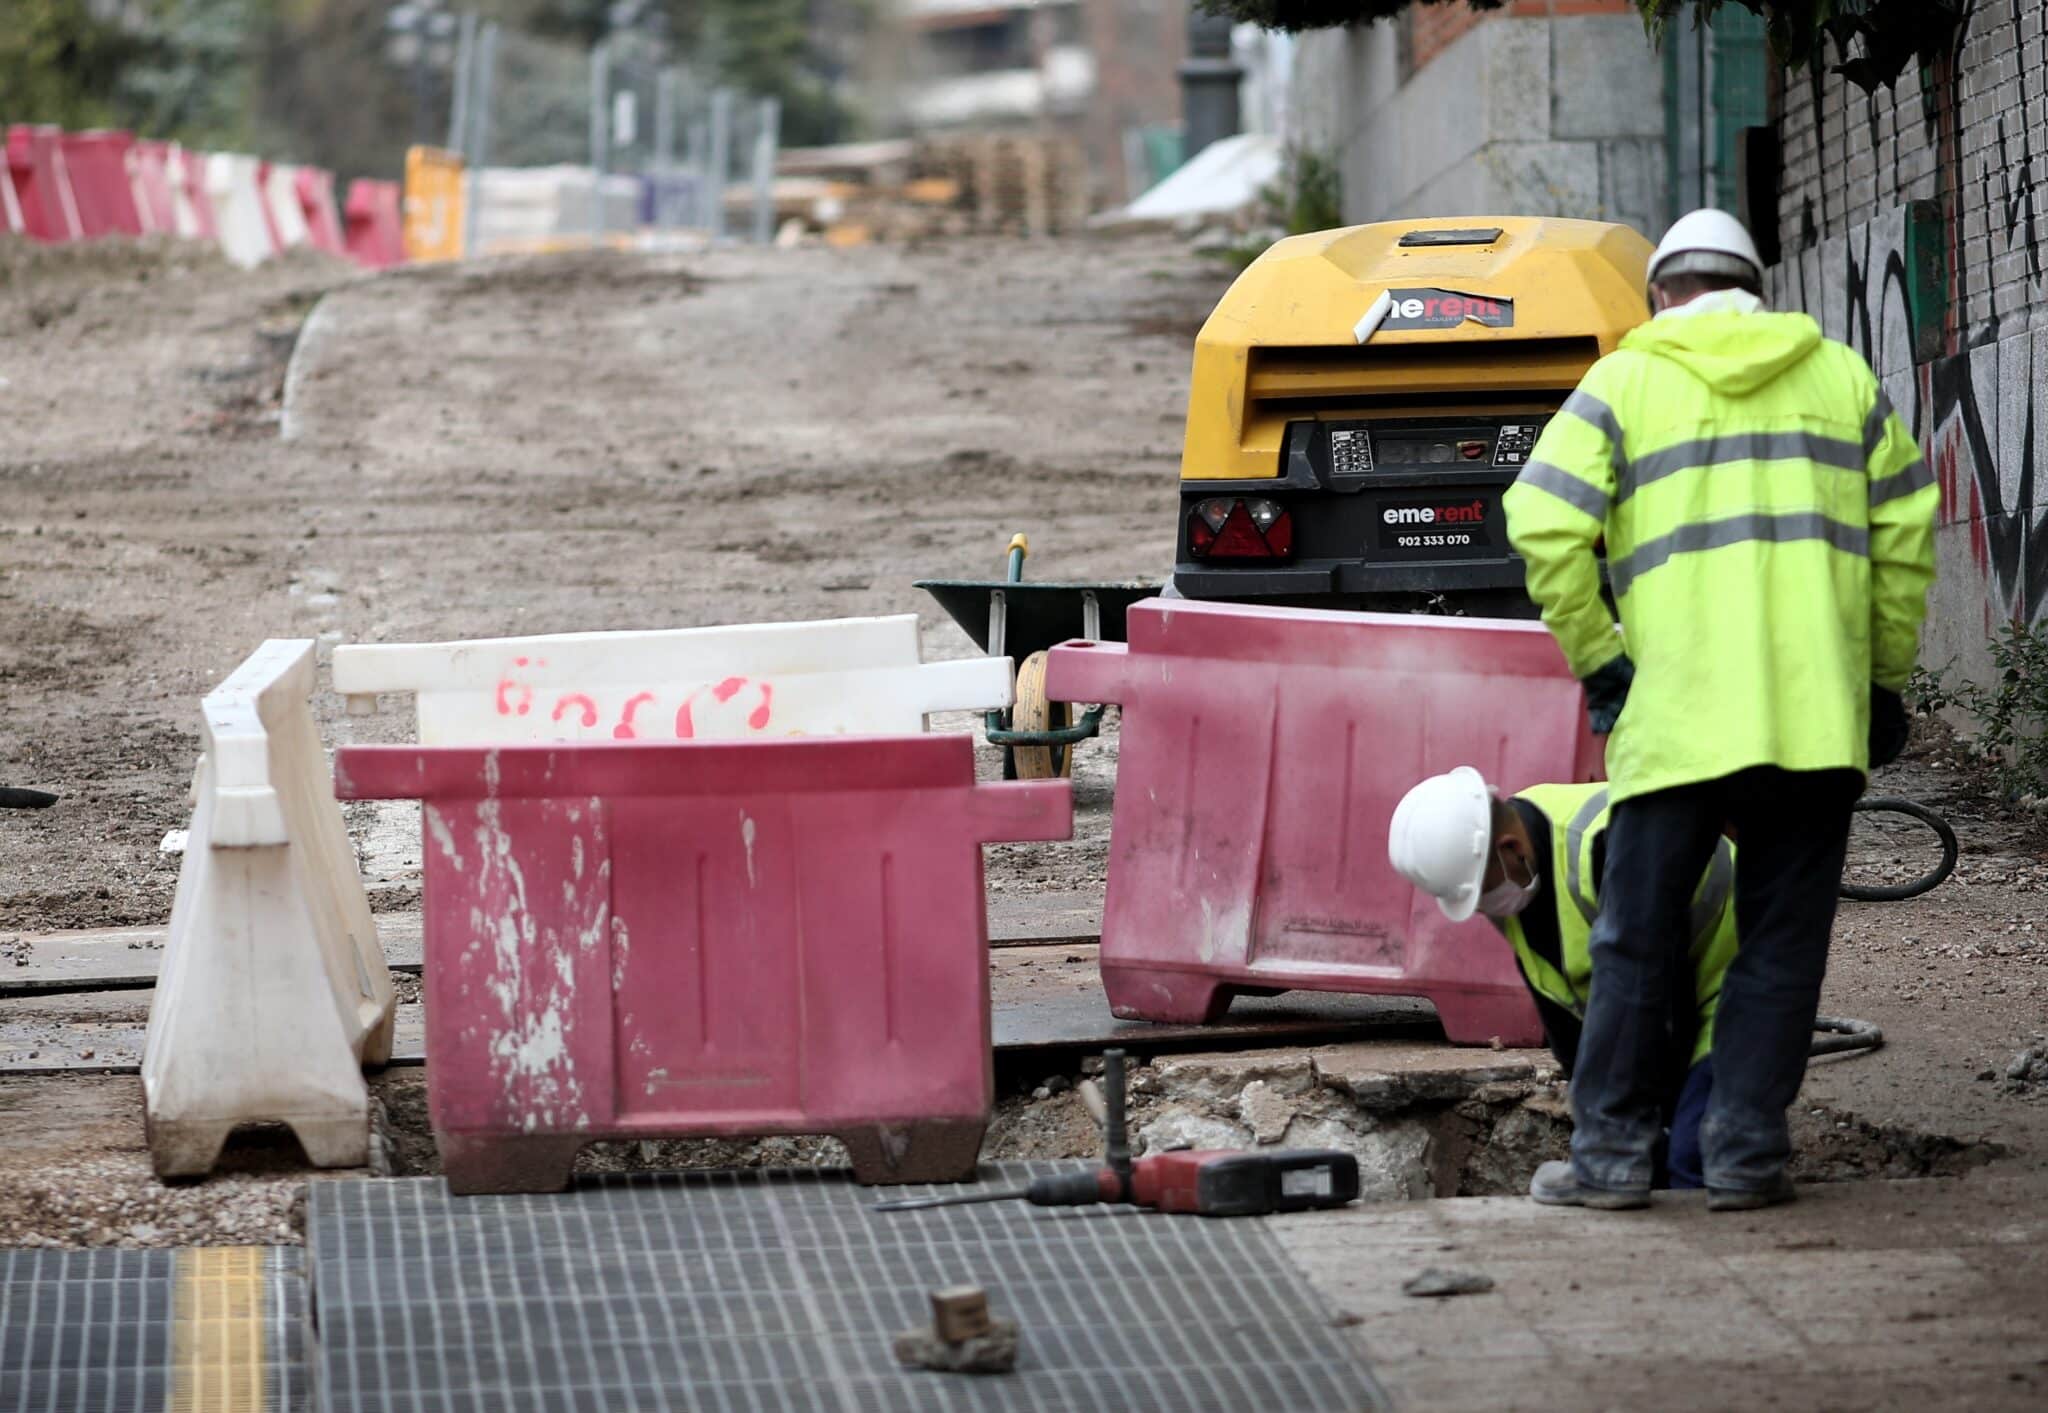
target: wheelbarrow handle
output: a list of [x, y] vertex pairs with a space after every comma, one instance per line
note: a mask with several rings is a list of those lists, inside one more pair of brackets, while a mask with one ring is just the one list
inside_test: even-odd
[[1100, 704], [1088, 708], [1079, 721], [1068, 727], [1037, 731], [1013, 731], [1003, 725], [1003, 713], [994, 710], [987, 714], [984, 735], [989, 744], [1004, 747], [1027, 746], [1054, 747], [1069, 746], [1097, 736], [1106, 708]]

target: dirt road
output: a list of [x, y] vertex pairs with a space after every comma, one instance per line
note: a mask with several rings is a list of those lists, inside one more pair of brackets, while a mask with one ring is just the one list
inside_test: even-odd
[[[371, 279], [311, 258], [243, 274], [185, 251], [115, 246], [46, 251], [0, 247], [0, 783], [59, 790], [55, 810], [0, 813], [0, 934], [163, 921], [178, 869], [157, 842], [186, 818], [199, 696], [265, 636], [374, 641], [920, 612], [928, 658], [966, 654], [969, 641], [910, 584], [917, 576], [989, 576], [1013, 530], [1032, 534], [1034, 578], [1155, 578], [1166, 568], [1191, 337], [1226, 276], [1172, 243], [1079, 241], [676, 256], [585, 255], [409, 271]], [[2048, 854], [2038, 822], [1988, 800], [1936, 734], [1879, 786], [1932, 801], [1956, 817], [1968, 851], [1957, 881], [1918, 903], [1845, 907], [1825, 1009], [1879, 1021], [1893, 1041], [1878, 1057], [1817, 1065], [1806, 1097], [1848, 1165], [1911, 1172], [2005, 1150], [2007, 1164], [2048, 1165], [2048, 1088], [2006, 1079], [2016, 1052], [2048, 1041]], [[993, 901], [1094, 898], [1103, 872], [1115, 740], [1081, 749], [1075, 841], [991, 851]], [[330, 742], [396, 732], [403, 720], [351, 720], [326, 696], [317, 703]], [[383, 907], [409, 902], [403, 868], [375, 881]], [[66, 1141], [54, 1130], [15, 1157], [46, 1166]], [[133, 1113], [125, 1138], [96, 1128], [93, 1144], [135, 1150]], [[280, 427], [286, 363], [296, 347], [289, 427]], [[0, 1111], [48, 1114], [45, 1100], [15, 1094]]]

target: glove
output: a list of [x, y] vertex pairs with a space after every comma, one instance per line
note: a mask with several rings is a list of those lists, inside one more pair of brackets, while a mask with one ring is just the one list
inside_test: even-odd
[[1900, 757], [1906, 747], [1910, 732], [1910, 722], [1901, 695], [1872, 683], [1870, 698], [1870, 720], [1868, 746], [1869, 765], [1873, 769], [1892, 763]]
[[1593, 733], [1604, 736], [1611, 733], [1626, 703], [1634, 675], [1633, 661], [1624, 653], [1581, 680], [1586, 693], [1588, 712]]

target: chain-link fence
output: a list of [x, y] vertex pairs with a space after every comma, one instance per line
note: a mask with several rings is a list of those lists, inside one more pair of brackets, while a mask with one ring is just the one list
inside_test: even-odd
[[452, 96], [451, 132], [469, 167], [467, 249], [473, 253], [549, 248], [624, 237], [769, 240], [774, 234], [773, 178], [779, 135], [778, 105], [711, 85], [657, 40], [638, 34], [613, 35], [587, 50], [464, 19]]

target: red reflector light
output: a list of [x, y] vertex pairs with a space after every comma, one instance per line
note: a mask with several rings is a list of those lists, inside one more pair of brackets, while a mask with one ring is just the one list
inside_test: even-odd
[[1292, 514], [1270, 500], [1217, 498], [1197, 502], [1190, 510], [1187, 521], [1189, 551], [1195, 558], [1207, 560], [1288, 559], [1292, 554]]

